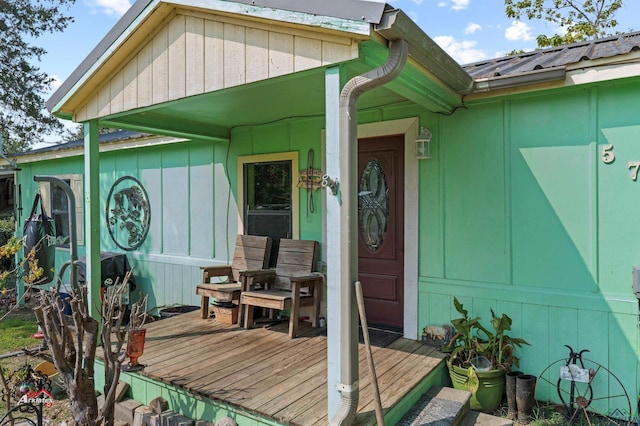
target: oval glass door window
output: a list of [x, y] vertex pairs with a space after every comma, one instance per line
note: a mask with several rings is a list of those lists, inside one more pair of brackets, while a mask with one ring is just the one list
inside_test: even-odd
[[376, 159], [368, 161], [361, 175], [358, 197], [358, 215], [361, 238], [371, 252], [377, 251], [385, 239], [389, 217], [389, 190], [387, 181], [382, 166]]

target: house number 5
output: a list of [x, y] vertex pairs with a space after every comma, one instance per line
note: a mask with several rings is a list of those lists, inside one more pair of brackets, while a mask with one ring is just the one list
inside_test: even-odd
[[603, 163], [608, 164], [612, 163], [615, 159], [615, 155], [613, 152], [613, 146], [614, 145], [610, 144], [609, 145], [605, 145], [602, 150], [602, 159]]

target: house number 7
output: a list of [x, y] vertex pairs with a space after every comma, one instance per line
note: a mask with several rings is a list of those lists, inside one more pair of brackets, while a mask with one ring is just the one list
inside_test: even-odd
[[632, 169], [631, 175], [631, 179], [634, 181], [636, 181], [638, 176], [638, 172], [640, 168], [640, 162], [636, 161], [637, 162], [629, 162], [628, 167], [630, 169]]

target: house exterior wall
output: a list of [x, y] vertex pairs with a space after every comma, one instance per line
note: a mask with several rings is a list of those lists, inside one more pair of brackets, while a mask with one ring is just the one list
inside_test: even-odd
[[[238, 156], [278, 152], [297, 152], [302, 160], [301, 167], [305, 167], [308, 149], [320, 153], [321, 119], [288, 122], [256, 128], [237, 129], [233, 134], [231, 144], [191, 141], [165, 145], [105, 152], [100, 154], [101, 251], [124, 252], [112, 241], [105, 224], [105, 207], [110, 188], [117, 179], [123, 176], [133, 176], [141, 182], [149, 196], [151, 215], [150, 229], [144, 242], [138, 249], [125, 252], [133, 268], [138, 291], [149, 296], [149, 308], [168, 306], [176, 304], [199, 305], [200, 300], [195, 293], [195, 284], [202, 281], [201, 266], [227, 263], [233, 253], [237, 232], [242, 228], [238, 213]], [[84, 172], [83, 157], [77, 155], [54, 160], [22, 163], [16, 182], [22, 187], [24, 209], [29, 209], [38, 187], [33, 180], [33, 175], [59, 175]], [[321, 198], [316, 191], [314, 213], [306, 214], [306, 190], [299, 189], [299, 238], [322, 241], [321, 232], [322, 213]], [[56, 271], [69, 257], [69, 249], [57, 248], [56, 253]], [[85, 254], [84, 246], [78, 246], [79, 257]], [[319, 153], [316, 168], [320, 167]], [[22, 219], [29, 213], [24, 210]]]
[[[400, 106], [363, 111], [358, 115], [361, 124], [417, 117], [421, 126], [429, 127], [433, 133], [430, 160], [419, 160], [417, 247], [407, 246], [405, 252], [417, 252], [417, 327], [443, 324], [458, 316], [453, 306], [453, 296], [458, 297], [473, 316], [481, 316], [488, 324], [490, 307], [513, 318], [513, 335], [523, 337], [532, 344], [519, 350], [522, 371], [537, 375], [551, 363], [568, 355], [565, 343], [577, 350], [589, 348], [588, 358], [605, 366], [623, 382], [634, 408], [637, 401], [640, 348], [638, 328], [638, 302], [631, 289], [631, 267], [640, 264], [639, 232], [634, 226], [640, 202], [629, 162], [640, 161], [640, 121], [634, 111], [640, 88], [640, 78], [472, 102], [450, 115], [436, 115], [418, 107]], [[101, 183], [103, 204], [111, 184], [120, 176], [134, 175], [146, 186], [151, 202], [151, 230], [141, 249], [128, 253], [142, 291], [150, 294], [152, 306], [199, 303], [193, 287], [200, 279], [200, 265], [226, 262], [239, 228], [237, 181], [239, 156], [297, 151], [301, 170], [305, 167], [309, 148], [322, 158], [323, 117], [287, 120], [266, 125], [233, 128], [230, 145], [196, 141], [101, 153]], [[22, 164], [18, 177], [26, 207], [34, 193], [33, 174], [83, 173], [82, 157], [65, 159]], [[323, 241], [323, 192], [316, 193], [316, 212], [306, 215], [307, 194], [299, 189], [299, 238]], [[118, 251], [104, 229], [100, 239], [104, 251]], [[615, 155], [614, 162], [605, 162], [608, 151]]]
[[[423, 162], [420, 173], [419, 326], [447, 323], [458, 315], [452, 304], [456, 295], [473, 316], [481, 316], [488, 327], [491, 307], [498, 315], [505, 311], [513, 320], [513, 335], [525, 338], [532, 346], [521, 349], [521, 370], [536, 375], [554, 361], [569, 355], [565, 343], [575, 350], [590, 349], [585, 357], [605, 366], [622, 381], [636, 410], [640, 349], [638, 333], [638, 302], [632, 290], [632, 267], [640, 263], [636, 213], [640, 207], [639, 182], [631, 175], [630, 162], [640, 161], [640, 121], [634, 108], [640, 89], [640, 79], [614, 81], [593, 86], [516, 96], [471, 104], [449, 116], [440, 116], [432, 159]], [[616, 160], [609, 163], [605, 151], [609, 144]]]

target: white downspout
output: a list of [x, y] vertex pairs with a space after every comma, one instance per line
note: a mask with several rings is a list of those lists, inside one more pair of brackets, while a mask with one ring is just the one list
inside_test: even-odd
[[404, 40], [400, 39], [392, 41], [387, 62], [379, 67], [349, 80], [341, 91], [339, 109], [340, 186], [342, 199], [340, 210], [340, 228], [348, 232], [340, 239], [341, 251], [344, 255], [340, 258], [340, 310], [339, 324], [342, 329], [340, 347], [346, 349], [341, 352], [339, 389], [341, 393], [341, 403], [335, 415], [330, 421], [330, 425], [350, 425], [355, 417], [359, 396], [358, 347], [358, 314], [356, 302], [354, 284], [358, 279], [358, 201], [357, 197], [358, 187], [358, 175], [357, 102], [360, 95], [395, 79], [401, 72], [406, 64], [408, 53], [408, 43]]

